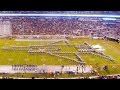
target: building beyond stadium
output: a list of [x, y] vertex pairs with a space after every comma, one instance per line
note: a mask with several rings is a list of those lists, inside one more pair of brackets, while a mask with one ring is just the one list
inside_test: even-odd
[[11, 36], [12, 34], [11, 22], [9, 21], [0, 21], [0, 36]]

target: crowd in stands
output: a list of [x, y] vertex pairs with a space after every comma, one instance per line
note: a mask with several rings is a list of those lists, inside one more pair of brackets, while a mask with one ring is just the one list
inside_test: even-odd
[[[37, 17], [32, 16], [28, 17], [17, 17], [19, 16], [14, 17], [4, 16], [5, 17], [0, 17], [1, 20], [7, 20], [11, 21], [12, 25], [12, 34], [15, 35], [48, 35], [54, 35], [58, 34], [63, 35], [69, 35], [86, 36], [90, 35], [97, 36], [108, 36], [118, 38], [120, 38], [120, 26], [119, 19], [117, 23], [117, 21], [107, 21], [102, 18], [94, 17], [95, 18], [89, 17], [69, 17], [71, 16], [65, 17], [61, 17], [63, 16], [57, 17], [43, 17], [45, 16]], [[0, 11], [0, 14], [35, 14], [96, 14], [115, 15], [119, 15], [120, 13], [119, 11]]]
[[[4, 21], [5, 20], [9, 20], [11, 22], [12, 26], [12, 34], [15, 35], [67, 35], [84, 36], [95, 36], [100, 37], [107, 36], [117, 38], [119, 39], [120, 33], [120, 24], [119, 20], [113, 21], [107, 20], [109, 21], [102, 19], [104, 18], [93, 17], [95, 18], [89, 17], [69, 17], [71, 16], [65, 17], [47, 17], [43, 16], [37, 17], [32, 16], [30, 17], [21, 17], [15, 16], [17, 17], [0, 17], [0, 19]], [[81, 14], [84, 13], [88, 13], [86, 12], [81, 12]], [[59, 11], [55, 13], [60, 13], [60, 11]], [[77, 11], [73, 13], [75, 13], [79, 13]], [[47, 11], [43, 13], [48, 13]], [[99, 14], [100, 14], [100, 12], [96, 12]], [[72, 11], [68, 13], [72, 13]], [[26, 12], [22, 12], [20, 13], [24, 13]], [[64, 12], [62, 13], [66, 13], [68, 12]], [[16, 13], [18, 13], [17, 10]], [[4, 13], [6, 12], [1, 12]], [[54, 12], [49, 12], [52, 13]], [[12, 13], [11, 11], [10, 13]], [[34, 13], [36, 13], [35, 11]]]
[[16, 17], [16, 18], [11, 20], [12, 24], [12, 34], [15, 35], [67, 35], [84, 36], [95, 36], [99, 37], [108, 36], [112, 37], [119, 38], [120, 34], [120, 23], [109, 21], [105, 21], [93, 18], [81, 18], [61, 17], [35, 17], [27, 17], [19, 18], [21, 17]]

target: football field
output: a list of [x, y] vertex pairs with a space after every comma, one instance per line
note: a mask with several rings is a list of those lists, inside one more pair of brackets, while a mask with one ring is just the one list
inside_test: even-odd
[[[94, 45], [98, 44], [102, 46], [105, 50], [104, 52], [105, 54], [110, 56], [115, 59], [112, 61], [96, 56], [89, 54], [79, 54], [80, 57], [85, 61], [86, 65], [91, 65], [101, 74], [116, 74], [120, 73], [120, 44], [119, 44], [115, 42], [102, 40], [96, 40], [85, 38], [76, 38], [70, 39], [68, 40], [71, 45], [70, 46], [65, 43], [64, 41], [56, 42], [55, 43], [50, 41], [17, 41], [14, 39], [7, 39], [3, 38], [5, 39], [0, 39], [0, 65], [5, 65], [22, 64], [28, 64], [45, 65], [79, 65], [79, 63], [77, 62], [72, 61], [72, 59], [78, 61], [75, 54], [74, 53], [79, 51], [75, 48], [74, 44], [75, 45], [79, 45], [85, 43], [83, 42], [88, 42], [89, 44]], [[52, 52], [54, 55], [47, 53], [36, 53], [32, 54], [27, 52], [28, 51], [10, 50], [3, 50], [2, 47], [15, 46], [28, 46], [31, 45], [48, 45], [47, 49], [49, 49], [49, 45], [53, 47], [56, 46], [61, 49], [58, 51], [54, 51]], [[107, 65], [109, 70], [108, 72], [103, 70], [102, 67], [104, 66]]]

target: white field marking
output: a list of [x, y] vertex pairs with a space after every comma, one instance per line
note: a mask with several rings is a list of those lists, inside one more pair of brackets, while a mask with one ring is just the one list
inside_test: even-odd
[[13, 59], [8, 59], [8, 61], [13, 61]]
[[42, 60], [41, 58], [42, 64], [44, 64], [46, 60], [43, 55], [42, 53]]
[[24, 59], [26, 62], [30, 60], [28, 59]]
[[[12, 52], [13, 52], [15, 51], [11, 51], [9, 52], [11, 57], [12, 55], [13, 57]], [[9, 64], [11, 62], [8, 62], [8, 66]], [[11, 61], [13, 61], [12, 59]]]
[[[13, 55], [10, 53], [14, 52], [13, 53], [17, 51], [13, 51], [9, 53], [12, 55], [10, 56], [14, 56], [14, 53]], [[20, 43], [17, 43], [18, 46]], [[13, 40], [13, 42], [14, 42], [14, 41]], [[12, 42], [11, 41], [11, 43], [12, 43]]]
[[15, 39], [15, 41], [22, 41], [20, 42], [24, 41], [22, 42], [26, 41], [31, 42], [32, 41], [36, 42], [43, 41], [39, 43], [48, 42], [53, 42], [65, 40], [66, 39], [51, 39], [43, 40], [37, 39], [39, 40], [35, 39], [31, 40], [33, 39]]
[[102, 60], [100, 60], [101, 57], [97, 56], [96, 55], [97, 59], [98, 57], [101, 64], [102, 63], [103, 65], [104, 61]]
[[[106, 43], [105, 45], [110, 51], [111, 49], [113, 53], [114, 52], [120, 55], [120, 52], [118, 50], [114, 50], [114, 47]], [[112, 57], [114, 58], [113, 55]]]
[[[8, 42], [10, 41], [5, 39], [5, 42], [8, 43], [10, 43]], [[6, 52], [5, 50], [5, 53], [2, 58], [4, 57], [5, 59]], [[2, 51], [1, 50], [1, 52], [2, 52]]]
[[105, 45], [110, 46], [108, 48], [112, 49], [113, 51], [120, 55], [120, 51], [118, 50], [113, 50], [115, 48], [111, 45], [107, 44]]
[[[3, 54], [2, 59], [2, 61], [4, 57], [5, 59], [5, 54], [7, 53]], [[1, 52], [2, 52], [2, 51], [1, 50]]]
[[23, 60], [27, 61], [24, 63], [28, 64], [26, 63], [31, 59], [28, 59], [28, 55], [30, 54], [27, 54], [27, 58]]
[[46, 61], [45, 57], [43, 60], [44, 61]]
[[89, 59], [90, 61], [94, 61], [96, 59]]
[[58, 60], [61, 66], [62, 61], [63, 60], [59, 57], [58, 56]]
[[[103, 58], [105, 60], [101, 60], [99, 59], [100, 63], [104, 64], [106, 62], [103, 62], [107, 60]], [[97, 56], [97, 58], [101, 58], [102, 57]]]
[[14, 59], [8, 59], [8, 65], [10, 65], [13, 60]]
[[36, 64], [37, 60], [36, 62], [36, 53], [35, 56], [34, 64]]
[[[93, 54], [93, 56], [100, 59], [99, 60], [102, 64], [103, 62], [103, 60], [100, 60], [101, 56], [100, 58], [99, 55], [94, 56]], [[92, 60], [88, 59], [91, 61], [94, 61]], [[92, 55], [91, 53], [90, 55]], [[87, 55], [86, 56], [87, 58]], [[95, 59], [94, 58], [94, 60], [95, 60]]]
[[22, 52], [20, 50], [19, 54], [17, 64], [19, 64], [19, 62]]

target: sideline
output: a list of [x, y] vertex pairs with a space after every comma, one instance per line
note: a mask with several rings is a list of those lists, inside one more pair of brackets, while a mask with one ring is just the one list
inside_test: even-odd
[[80, 73], [91, 73], [93, 71], [93, 67], [89, 65], [85, 65], [84, 67], [80, 65], [71, 65], [67, 66], [55, 65], [40, 65], [35, 67], [29, 66], [20, 66], [20, 65], [12, 67], [12, 65], [0, 65], [0, 73], [46, 73], [44, 72], [49, 73], [62, 72], [63, 73], [70, 72], [77, 73], [75, 72]]

